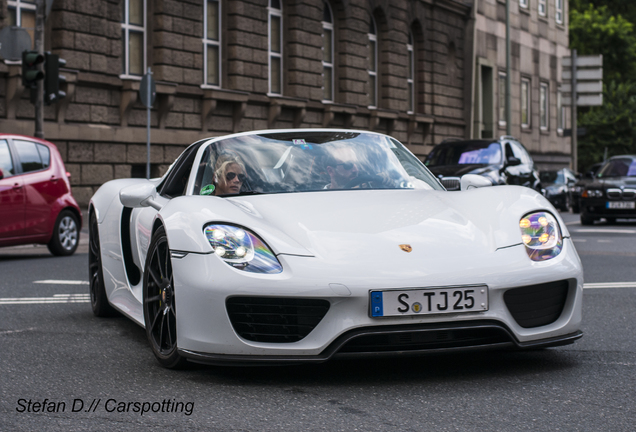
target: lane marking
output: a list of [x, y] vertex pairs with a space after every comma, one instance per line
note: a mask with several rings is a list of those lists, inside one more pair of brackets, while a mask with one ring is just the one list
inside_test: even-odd
[[0, 331], [0, 335], [4, 335], [18, 333], [35, 330], [35, 326], [30, 328], [18, 330], [12, 330]]
[[636, 288], [636, 282], [605, 282], [603, 283], [584, 283], [584, 289], [595, 289], [616, 288]]
[[90, 294], [56, 294], [51, 297], [30, 297], [8, 298], [0, 298], [0, 305], [21, 304], [31, 304], [76, 303], [90, 303]]
[[636, 234], [636, 230], [622, 229], [595, 229], [591, 228], [589, 229], [585, 229], [571, 230], [571, 232], [578, 233], [608, 233], [629, 234]]
[[42, 284], [50, 284], [69, 285], [89, 285], [89, 281], [73, 280], [41, 280], [39, 281], [33, 281], [33, 283]]

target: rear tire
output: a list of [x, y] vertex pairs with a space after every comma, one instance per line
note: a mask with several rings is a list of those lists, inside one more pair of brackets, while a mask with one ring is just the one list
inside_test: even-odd
[[167, 237], [164, 227], [159, 227], [152, 237], [146, 260], [143, 281], [143, 306], [145, 327], [148, 339], [154, 354], [158, 361], [163, 367], [173, 369], [181, 368], [186, 364], [187, 360], [179, 354], [177, 342], [176, 303], [173, 274]]
[[93, 210], [89, 217], [89, 278], [91, 305], [94, 315], [100, 317], [108, 317], [118, 315], [117, 311], [111, 306], [106, 295], [103, 274], [100, 245], [97, 219]]
[[79, 219], [71, 210], [64, 210], [59, 214], [54, 227], [52, 236], [47, 246], [49, 250], [53, 255], [60, 256], [68, 256], [73, 254], [76, 250], [79, 244]]

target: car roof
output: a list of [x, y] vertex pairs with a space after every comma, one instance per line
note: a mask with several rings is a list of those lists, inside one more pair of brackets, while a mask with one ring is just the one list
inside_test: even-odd
[[14, 134], [0, 133], [0, 139], [26, 139], [35, 142], [50, 146], [56, 147], [54, 143], [38, 138], [31, 136], [22, 135], [18, 134]]

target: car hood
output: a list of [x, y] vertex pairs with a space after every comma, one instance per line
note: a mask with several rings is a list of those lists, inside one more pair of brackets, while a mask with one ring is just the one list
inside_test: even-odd
[[460, 164], [458, 165], [447, 165], [428, 167], [431, 172], [436, 176], [455, 176], [460, 177], [466, 174], [475, 174], [484, 175], [492, 171], [496, 171], [500, 168], [495, 165], [471, 164]]
[[497, 249], [521, 243], [518, 224], [521, 217], [534, 209], [553, 209], [548, 200], [532, 190], [514, 185], [494, 188], [483, 188], [460, 192], [409, 190], [334, 191], [220, 198], [216, 197], [185, 197], [172, 200], [161, 212], [168, 228], [175, 233], [169, 238], [173, 249], [205, 253], [211, 252], [211, 248], [200, 231], [209, 222], [226, 222], [249, 228], [266, 242], [275, 254], [309, 256], [336, 263], [353, 261], [378, 262], [383, 258], [404, 254], [399, 245], [410, 245], [413, 256], [434, 258], [441, 255], [460, 259], [494, 253]]
[[636, 177], [611, 177], [603, 179], [595, 179], [592, 185], [608, 188], [614, 187], [619, 188], [623, 187], [632, 188], [636, 188]]

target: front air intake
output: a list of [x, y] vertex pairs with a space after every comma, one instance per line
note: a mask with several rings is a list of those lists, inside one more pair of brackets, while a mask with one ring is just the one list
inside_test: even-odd
[[534, 285], [510, 289], [504, 293], [504, 299], [506, 306], [517, 323], [524, 328], [532, 328], [550, 324], [556, 321], [562, 313], [566, 301], [569, 284], [567, 280]]
[[330, 304], [327, 300], [315, 299], [256, 297], [234, 297], [227, 299], [226, 304], [228, 314], [233, 327], [237, 334], [244, 339], [255, 342], [288, 343], [300, 341], [314, 329], [326, 314], [329, 309]]

